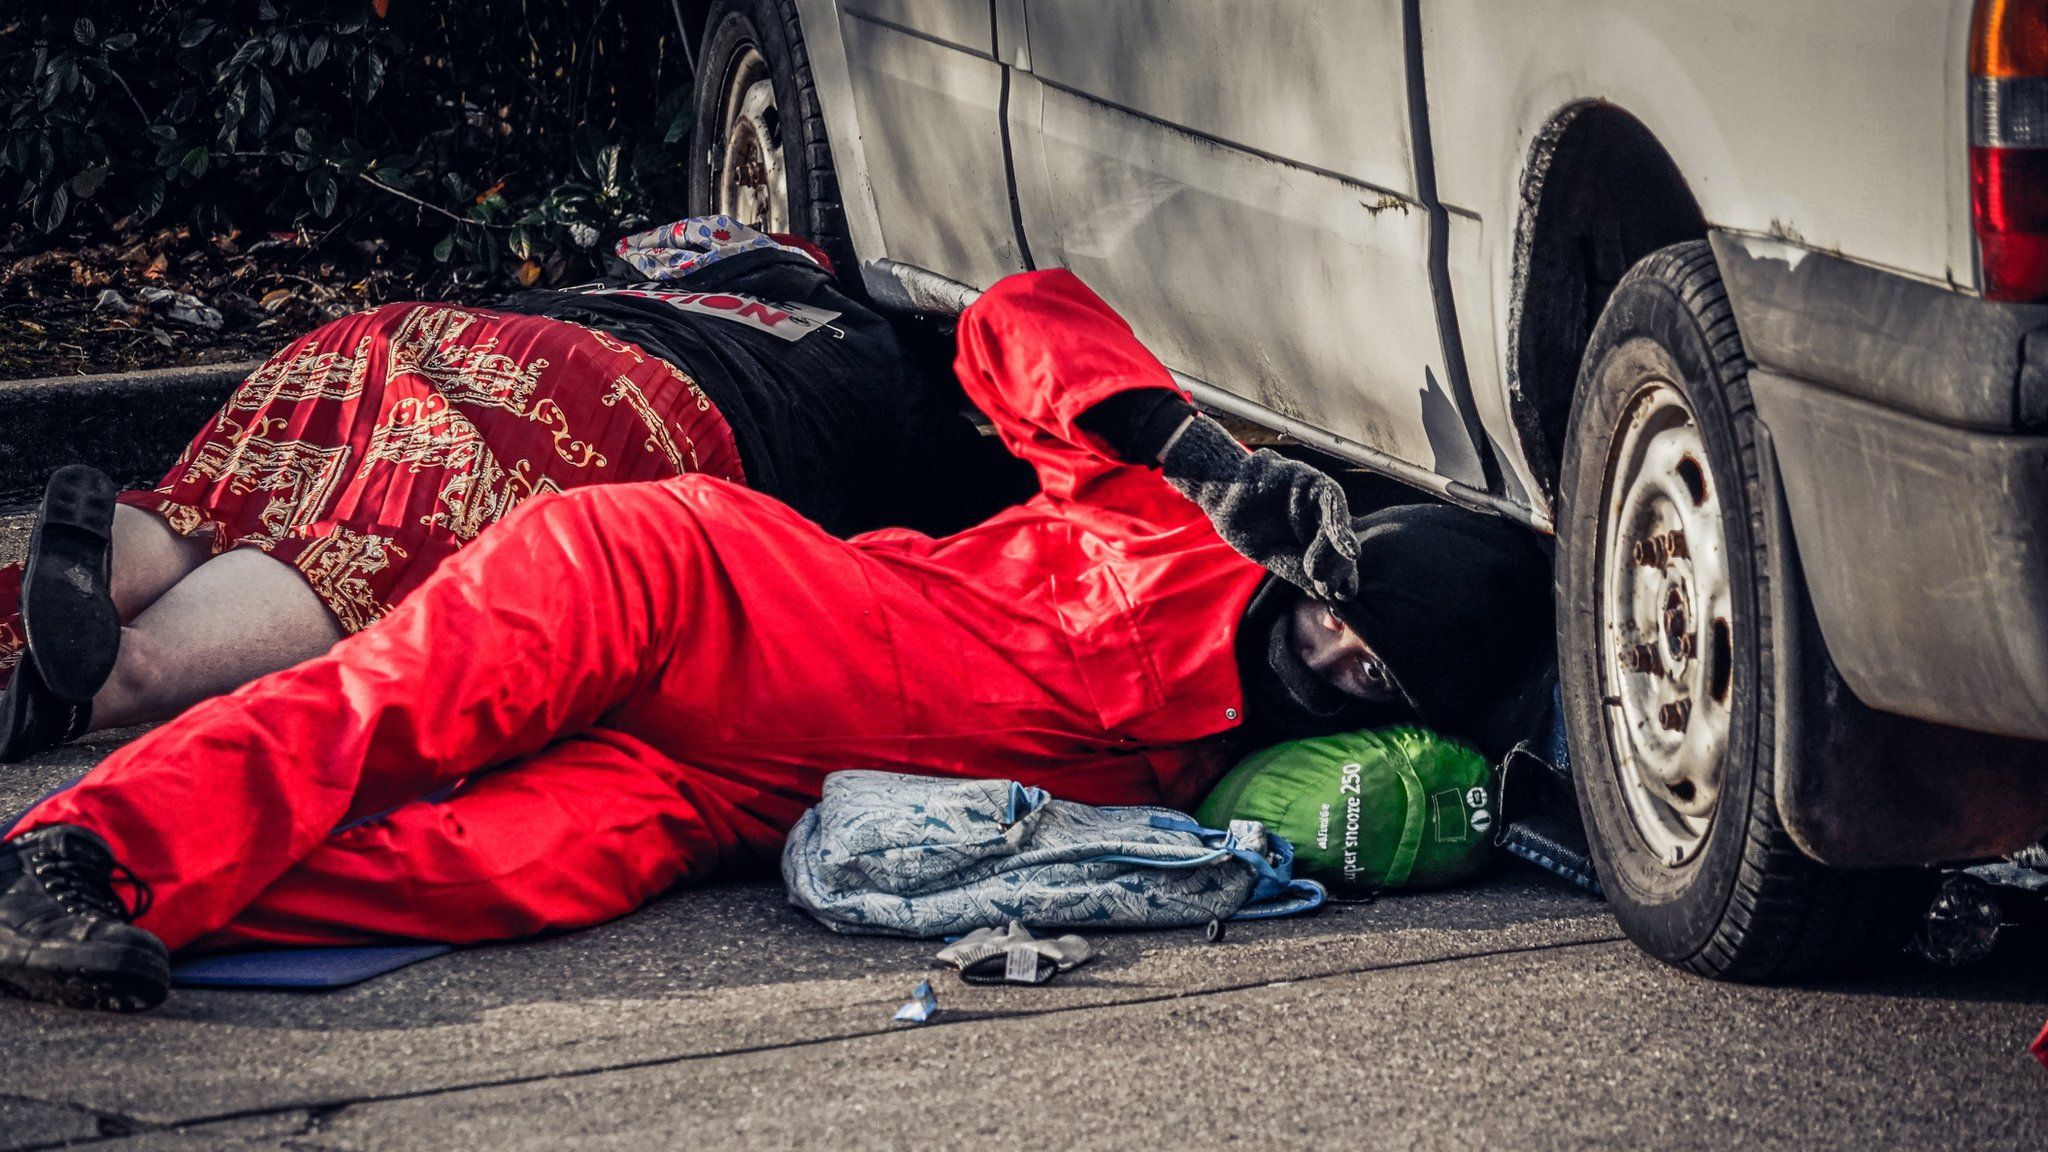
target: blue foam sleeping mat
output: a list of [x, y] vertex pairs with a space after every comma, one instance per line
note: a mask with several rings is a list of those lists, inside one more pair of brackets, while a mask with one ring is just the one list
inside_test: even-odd
[[[187, 987], [306, 991], [345, 987], [454, 950], [446, 944], [413, 945], [297, 948], [274, 949], [214, 954], [180, 960], [172, 966], [172, 985]], [[25, 812], [78, 782], [74, 778], [31, 803], [0, 827], [0, 838], [7, 836]]]
[[454, 950], [447, 944], [301, 948], [225, 953], [177, 961], [172, 971], [173, 985], [184, 987], [296, 990], [330, 989], [348, 986]]

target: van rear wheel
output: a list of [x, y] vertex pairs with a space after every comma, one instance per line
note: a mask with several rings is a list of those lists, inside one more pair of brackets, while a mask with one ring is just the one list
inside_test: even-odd
[[1582, 362], [1562, 476], [1558, 586], [1562, 682], [1577, 791], [1595, 861], [1615, 915], [1630, 939], [1657, 958], [1709, 977], [1747, 981], [1784, 980], [1835, 968], [1887, 951], [1903, 923], [1892, 873], [1829, 870], [1802, 854], [1782, 827], [1775, 796], [1774, 684], [1810, 670], [1778, 666], [1789, 655], [1772, 608], [1775, 582], [1801, 579], [1788, 548], [1773, 548], [1764, 518], [1775, 491], [1764, 482], [1758, 426], [1749, 395], [1746, 356], [1709, 245], [1691, 241], [1658, 251], [1636, 265], [1611, 294]]
[[695, 122], [688, 175], [689, 208], [693, 215], [723, 214], [762, 231], [795, 233], [818, 245], [831, 258], [843, 283], [858, 284], [859, 276], [841, 202], [837, 175], [799, 21], [791, 0], [718, 0], [708, 15], [695, 90]]

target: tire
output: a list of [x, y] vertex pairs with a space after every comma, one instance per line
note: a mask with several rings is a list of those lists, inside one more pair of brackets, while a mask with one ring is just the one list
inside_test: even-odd
[[1775, 803], [1775, 688], [1833, 668], [1779, 666], [1807, 647], [1786, 641], [1800, 620], [1775, 620], [1773, 604], [1804, 605], [1803, 597], [1773, 597], [1780, 581], [1803, 581], [1789, 546], [1774, 548], [1767, 518], [1776, 500], [1747, 384], [1748, 361], [1709, 245], [1692, 241], [1662, 249], [1637, 264], [1611, 294], [1582, 361], [1562, 473], [1557, 586], [1561, 678], [1578, 797], [1598, 871], [1615, 915], [1632, 941], [1661, 960], [1708, 977], [1741, 981], [1786, 981], [1881, 955], [1901, 928], [1907, 891], [1894, 873], [1833, 871], [1807, 858], [1786, 834]]
[[[708, 13], [695, 88], [695, 121], [688, 175], [690, 212], [694, 215], [724, 213], [763, 230], [792, 232], [820, 246], [832, 260], [841, 283], [858, 286], [859, 279], [824, 120], [795, 7], [789, 0], [719, 0]], [[755, 197], [735, 188], [764, 192]]]

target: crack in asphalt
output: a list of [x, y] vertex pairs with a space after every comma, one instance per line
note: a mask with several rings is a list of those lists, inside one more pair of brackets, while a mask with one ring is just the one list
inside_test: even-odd
[[979, 1022], [1025, 1020], [1088, 1011], [1100, 1011], [1205, 997], [1468, 961], [1610, 945], [1626, 941], [1617, 934], [1590, 939], [1490, 949], [1464, 954], [1365, 965], [1315, 975], [1243, 982], [1198, 990], [1167, 992], [1104, 1004], [1068, 1005], [1008, 1012], [946, 1012], [927, 1024], [911, 1028], [891, 1026], [810, 1038], [704, 1052], [655, 1057], [572, 1070], [507, 1077], [409, 1091], [372, 1094], [336, 1100], [291, 1103], [212, 1114], [157, 1124], [72, 1103], [12, 1095], [6, 1098], [77, 1111], [94, 1117], [102, 1128], [99, 1136], [82, 1140], [63, 1140], [14, 1147], [10, 1152], [48, 1152], [53, 1149], [89, 1147], [109, 1140], [162, 1131], [198, 1129], [234, 1121], [308, 1113], [298, 1133], [267, 1138], [282, 1141], [313, 1134], [334, 1117], [356, 1106], [429, 1098], [473, 1091], [573, 1079], [675, 1065], [688, 1062], [798, 1049]]

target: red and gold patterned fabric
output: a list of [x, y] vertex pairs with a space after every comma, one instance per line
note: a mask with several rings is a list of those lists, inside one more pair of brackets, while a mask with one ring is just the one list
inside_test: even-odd
[[[124, 493], [121, 502], [158, 514], [177, 532], [205, 539], [214, 552], [254, 546], [298, 568], [348, 632], [359, 631], [383, 615], [451, 554], [535, 493], [696, 473], [746, 482], [731, 427], [695, 381], [673, 365], [615, 337], [560, 320], [429, 303], [402, 303], [335, 320], [284, 348], [244, 381], [154, 491]], [[19, 658], [19, 565], [0, 568], [0, 684]]]
[[0, 565], [0, 687], [4, 687], [18, 663], [26, 642], [22, 629], [19, 605], [23, 568], [19, 563]]

